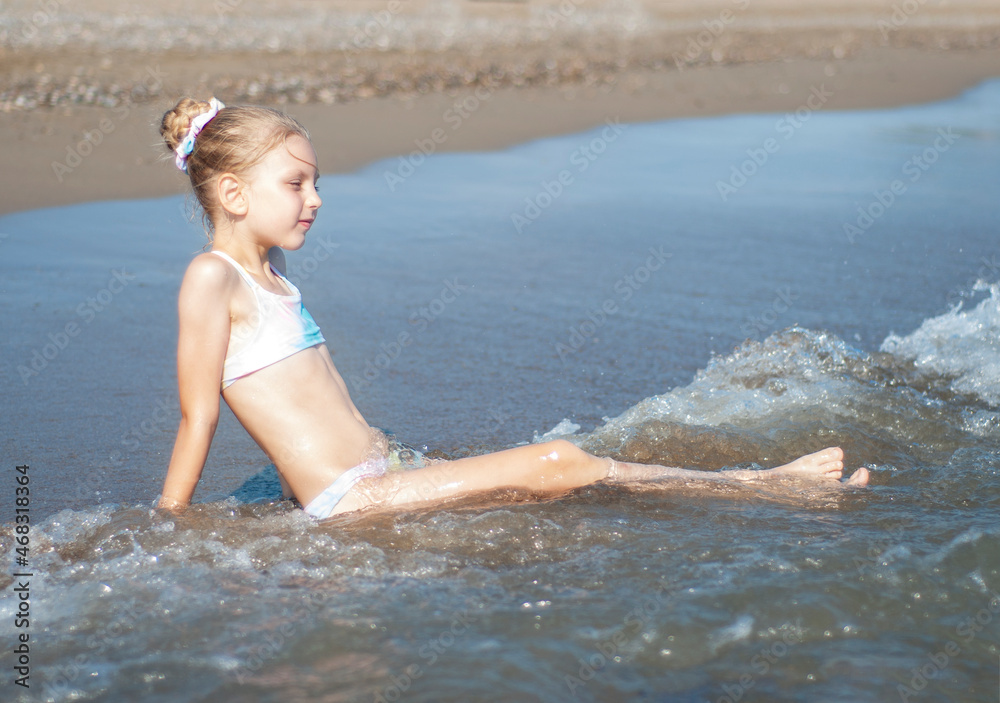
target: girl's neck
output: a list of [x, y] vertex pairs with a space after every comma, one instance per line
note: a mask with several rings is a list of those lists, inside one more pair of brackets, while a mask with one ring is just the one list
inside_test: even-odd
[[213, 241], [212, 249], [223, 252], [228, 255], [250, 273], [266, 273], [269, 259], [268, 253], [269, 249], [259, 244], [245, 240], [235, 236], [216, 237]]

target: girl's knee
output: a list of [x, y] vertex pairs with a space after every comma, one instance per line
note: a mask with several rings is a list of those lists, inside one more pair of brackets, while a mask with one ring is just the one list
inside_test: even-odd
[[541, 445], [539, 476], [547, 483], [558, 485], [563, 489], [569, 489], [593, 483], [606, 478], [607, 470], [604, 462], [590, 454], [571, 442], [563, 439], [557, 439]]
[[596, 461], [596, 458], [568, 440], [562, 439], [555, 439], [541, 445], [544, 452], [542, 459], [553, 461], [565, 467], [576, 467], [585, 466], [592, 462]]
[[563, 439], [554, 439], [536, 446], [542, 451], [542, 458], [547, 460], [560, 461], [578, 459], [583, 452], [580, 448], [567, 440]]

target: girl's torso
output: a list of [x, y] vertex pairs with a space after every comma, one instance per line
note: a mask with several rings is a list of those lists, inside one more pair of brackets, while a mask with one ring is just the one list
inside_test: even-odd
[[276, 293], [263, 287], [236, 261], [224, 252], [215, 249], [211, 253], [222, 258], [232, 265], [249, 289], [254, 299], [248, 310], [232, 323], [222, 382], [223, 390], [239, 379], [296, 353], [325, 341], [320, 329], [303, 305], [299, 290], [271, 264], [270, 269], [284, 291]]
[[238, 348], [228, 349], [222, 395], [238, 420], [274, 463], [300, 502], [306, 504], [333, 482], [342, 472], [360, 463], [368, 452], [371, 439], [371, 430], [352, 402], [345, 383], [334, 365], [318, 327], [301, 305], [301, 298], [294, 286], [276, 271], [282, 283], [289, 289], [290, 295], [280, 295], [265, 289], [228, 256], [220, 252], [212, 252], [231, 262], [244, 281], [235, 288], [231, 301], [231, 344]]

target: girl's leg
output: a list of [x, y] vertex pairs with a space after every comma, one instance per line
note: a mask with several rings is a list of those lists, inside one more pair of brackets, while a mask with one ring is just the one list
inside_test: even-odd
[[[395, 472], [363, 482], [347, 494], [334, 510], [334, 514], [352, 511], [374, 505], [398, 507], [439, 502], [505, 488], [520, 489], [534, 493], [555, 495], [603, 480], [615, 482], [649, 481], [668, 478], [703, 481], [742, 481], [786, 477], [796, 477], [819, 480], [837, 480], [843, 475], [842, 451], [836, 447], [805, 456], [775, 469], [759, 471], [729, 471], [713, 472], [620, 462], [591, 455], [564, 439], [540, 444], [529, 445], [490, 454], [441, 463], [413, 471]], [[860, 468], [851, 481], [853, 485], [865, 485], [868, 472]]]
[[608, 476], [610, 461], [592, 456], [564, 439], [551, 442], [523, 446], [494, 453], [438, 463], [419, 469], [388, 473], [383, 476], [366, 480], [350, 491], [336, 507], [333, 514], [351, 511], [374, 505], [397, 507], [418, 504], [429, 504], [506, 488], [523, 489], [534, 493], [557, 494], [600, 481]]
[[[696, 471], [651, 465], [612, 461], [612, 465], [608, 479], [613, 482], [630, 482], [656, 480], [666, 478], [674, 478], [716, 481], [752, 481], [782, 478], [798, 478], [810, 480], [839, 479], [843, 476], [843, 451], [838, 447], [831, 447], [803, 456], [787, 464], [770, 469], [760, 470], [729, 470], [714, 472]], [[848, 485], [857, 486], [868, 485], [868, 471], [861, 466], [848, 481]]]

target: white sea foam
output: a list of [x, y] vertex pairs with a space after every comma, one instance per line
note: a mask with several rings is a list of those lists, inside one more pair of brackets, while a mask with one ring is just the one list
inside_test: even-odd
[[752, 634], [753, 630], [754, 618], [749, 615], [741, 615], [732, 623], [712, 633], [709, 638], [709, 645], [713, 653], [725, 646], [732, 643], [747, 639]]
[[540, 434], [535, 431], [533, 442], [538, 443], [571, 436], [580, 430], [581, 426], [573, 422], [566, 417], [555, 426], [547, 432]]
[[755, 426], [768, 425], [772, 416], [821, 405], [832, 411], [850, 412], [849, 408], [840, 406], [838, 401], [866, 394], [866, 384], [859, 381], [879, 376], [880, 370], [868, 354], [851, 346], [833, 335], [799, 328], [794, 328], [773, 335], [762, 342], [748, 342], [728, 356], [714, 358], [689, 384], [640, 402], [618, 417], [607, 421], [606, 429], [631, 427], [648, 420], [659, 420], [690, 425], [718, 426], [725, 425]]
[[916, 331], [904, 336], [890, 334], [882, 344], [881, 350], [913, 362], [919, 371], [946, 377], [953, 392], [974, 396], [994, 407], [1000, 406], [1000, 283], [987, 284], [980, 281], [973, 290], [989, 291], [989, 296], [967, 311], [961, 302], [946, 313], [925, 320]]

